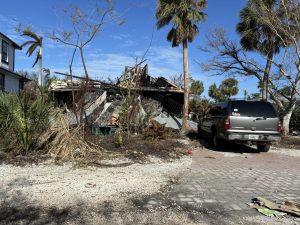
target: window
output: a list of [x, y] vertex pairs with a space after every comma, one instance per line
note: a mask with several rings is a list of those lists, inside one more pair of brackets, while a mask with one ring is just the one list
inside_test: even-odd
[[24, 81], [23, 80], [19, 80], [19, 91], [23, 90], [24, 88]]
[[0, 74], [0, 91], [3, 91], [4, 93], [5, 89], [5, 76], [2, 74]]
[[2, 54], [1, 58], [2, 62], [7, 63], [8, 63], [8, 53], [9, 47], [8, 43], [3, 40], [2, 41]]
[[277, 117], [277, 113], [272, 104], [268, 103], [269, 102], [255, 101], [233, 101], [231, 104], [231, 115], [238, 116], [258, 117], [275, 118]]

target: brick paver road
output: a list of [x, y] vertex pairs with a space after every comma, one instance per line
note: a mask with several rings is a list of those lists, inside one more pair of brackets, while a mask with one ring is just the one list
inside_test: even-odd
[[252, 198], [260, 196], [278, 202], [287, 201], [300, 202], [300, 158], [288, 156], [272, 152], [266, 153], [257, 153], [255, 150], [245, 146], [234, 146], [228, 148], [223, 151], [214, 151], [206, 149], [199, 149], [193, 152], [193, 161], [191, 174], [187, 177], [170, 193], [169, 197], [179, 205], [187, 205], [196, 209], [203, 209], [215, 211], [238, 210], [250, 209], [247, 203], [250, 203]]

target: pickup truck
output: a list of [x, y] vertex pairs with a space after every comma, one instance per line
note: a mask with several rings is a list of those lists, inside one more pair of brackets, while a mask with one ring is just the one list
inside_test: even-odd
[[246, 144], [257, 145], [257, 149], [262, 152], [268, 152], [272, 143], [280, 141], [282, 129], [280, 120], [277, 112], [271, 103], [264, 101], [240, 100], [228, 100], [228, 101], [219, 103], [213, 106], [210, 110], [208, 114], [201, 117], [198, 123], [198, 129], [199, 135], [207, 136], [211, 138], [212, 142], [215, 147], [219, 147], [221, 143], [225, 141]]

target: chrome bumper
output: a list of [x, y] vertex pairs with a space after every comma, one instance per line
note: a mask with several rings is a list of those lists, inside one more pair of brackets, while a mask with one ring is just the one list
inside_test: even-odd
[[233, 140], [240, 141], [246, 141], [263, 142], [276, 142], [280, 141], [281, 137], [280, 135], [272, 134], [254, 134], [234, 133], [230, 133], [226, 135], [229, 141], [230, 140], [235, 141]]

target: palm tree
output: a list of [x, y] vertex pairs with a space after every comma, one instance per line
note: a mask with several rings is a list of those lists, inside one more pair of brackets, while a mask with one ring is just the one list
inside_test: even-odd
[[263, 80], [262, 85], [262, 99], [267, 101], [268, 88], [269, 80], [269, 76], [271, 69], [272, 65], [272, 61], [275, 54], [279, 53], [280, 48], [282, 45], [281, 39], [274, 32], [269, 25], [265, 24], [263, 20], [257, 14], [255, 8], [261, 7], [265, 7], [274, 11], [280, 18], [281, 12], [280, 7], [277, 6], [280, 5], [279, 0], [249, 0], [245, 8], [240, 11], [240, 21], [236, 27], [237, 32], [241, 35], [240, 43], [245, 50], [252, 51], [257, 51], [267, 57], [267, 62], [265, 67]]
[[183, 47], [184, 88], [184, 97], [183, 118], [182, 129], [187, 130], [188, 126], [189, 98], [189, 90], [188, 67], [188, 42], [192, 42], [199, 32], [197, 25], [200, 21], [202, 21], [206, 18], [206, 14], [202, 11], [207, 5], [206, 0], [158, 0], [157, 11], [156, 9], [157, 28], [159, 29], [172, 23], [172, 28], [169, 32], [167, 36], [168, 41], [172, 42], [172, 47], [178, 47], [181, 43]]
[[22, 36], [26, 36], [31, 38], [34, 40], [27, 41], [22, 44], [21, 47], [25, 47], [25, 46], [29, 45], [28, 49], [26, 54], [30, 57], [35, 51], [36, 49], [36, 58], [34, 63], [32, 67], [33, 67], [38, 63], [39, 66], [38, 81], [39, 86], [42, 86], [42, 49], [43, 37], [41, 36], [39, 36], [35, 33], [29, 28], [28, 28], [22, 32]]

